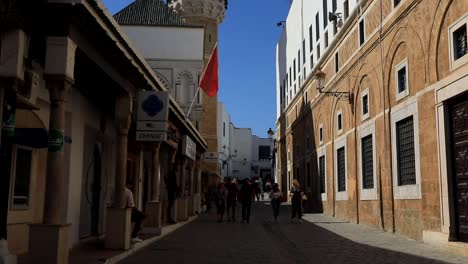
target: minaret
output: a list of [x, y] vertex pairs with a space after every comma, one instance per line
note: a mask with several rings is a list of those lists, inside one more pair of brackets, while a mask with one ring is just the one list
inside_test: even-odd
[[[206, 67], [213, 50], [218, 40], [218, 25], [223, 21], [227, 7], [228, 0], [168, 0], [168, 5], [175, 10], [178, 14], [188, 25], [205, 26], [204, 52], [204, 67]], [[202, 171], [210, 175], [214, 173], [219, 174], [218, 161], [217, 116], [217, 96], [213, 97], [208, 97], [201, 89], [203, 108], [203, 113], [199, 128], [200, 133], [207, 142], [208, 146], [208, 152], [205, 156], [205, 160], [202, 165]]]

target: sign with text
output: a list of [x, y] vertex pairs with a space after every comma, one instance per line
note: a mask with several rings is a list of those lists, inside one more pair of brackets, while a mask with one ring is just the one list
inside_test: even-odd
[[194, 161], [196, 160], [196, 146], [195, 142], [188, 136], [186, 134], [183, 138], [182, 153], [189, 158]]
[[167, 141], [168, 120], [169, 108], [169, 96], [167, 91], [141, 91], [138, 95], [137, 123], [136, 140], [139, 141], [148, 141], [150, 142]]

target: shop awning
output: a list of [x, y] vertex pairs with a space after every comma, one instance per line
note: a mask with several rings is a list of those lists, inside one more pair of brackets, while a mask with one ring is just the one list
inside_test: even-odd
[[[15, 144], [35, 148], [48, 148], [48, 131], [43, 128], [15, 128]], [[71, 144], [72, 141], [70, 137], [66, 136], [64, 138], [64, 143]]]

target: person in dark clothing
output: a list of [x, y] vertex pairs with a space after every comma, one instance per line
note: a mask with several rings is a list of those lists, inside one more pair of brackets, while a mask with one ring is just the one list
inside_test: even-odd
[[229, 182], [227, 186], [228, 193], [227, 200], [227, 212], [228, 222], [232, 220], [234, 223], [236, 220], [235, 215], [236, 207], [238, 192], [238, 188], [236, 179], [231, 179], [233, 180]]
[[240, 200], [242, 205], [242, 223], [249, 223], [250, 217], [251, 206], [253, 197], [254, 196], [252, 186], [250, 182], [250, 179], [246, 179], [240, 190], [239, 195]]
[[167, 221], [170, 225], [175, 223], [175, 221], [172, 217], [172, 209], [176, 198], [177, 188], [178, 190], [177, 183], [176, 173], [177, 169], [177, 165], [174, 163], [166, 178], [166, 186], [168, 198], [167, 217]]
[[291, 200], [292, 208], [292, 213], [291, 220], [293, 220], [297, 215], [297, 219], [298, 217], [300, 223], [302, 223], [302, 195], [304, 194], [297, 179], [293, 180], [293, 187], [292, 187], [290, 192], [290, 196], [292, 196]]
[[223, 182], [222, 182], [218, 184], [218, 188], [217, 188], [215, 196], [216, 196], [216, 205], [217, 209], [218, 221], [219, 223], [223, 222], [223, 219], [225, 211], [226, 205], [226, 201], [228, 193], [227, 189], [225, 187]]

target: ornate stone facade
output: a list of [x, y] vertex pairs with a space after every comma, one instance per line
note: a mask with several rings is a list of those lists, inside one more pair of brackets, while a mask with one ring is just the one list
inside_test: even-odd
[[[452, 112], [460, 107], [467, 107], [468, 54], [463, 45], [455, 52], [456, 36], [464, 36], [468, 19], [468, 5], [466, 1], [433, 0], [421, 1], [361, 1], [354, 11], [349, 14], [335, 38], [310, 68], [311, 73], [299, 87], [297, 94], [281, 109], [277, 123], [278, 176], [285, 192], [288, 188], [292, 179], [299, 178], [308, 189], [311, 196], [309, 208], [320, 210], [329, 215], [425, 241], [443, 240], [447, 245], [448, 239], [466, 241], [466, 194], [461, 187], [465, 180], [459, 176], [467, 165], [466, 160], [450, 158], [466, 152], [466, 147], [455, 148], [451, 140], [457, 138], [452, 128], [458, 126]], [[364, 139], [371, 134], [373, 141], [373, 171], [372, 188], [363, 186], [363, 149]], [[401, 138], [406, 138], [403, 128], [410, 125], [412, 133], [411, 142], [414, 183], [404, 183], [402, 176], [406, 165], [401, 149], [409, 147]], [[316, 73], [319, 68], [325, 75], [323, 91], [348, 92], [354, 95], [350, 100], [341, 100], [329, 94], [319, 93]], [[345, 146], [345, 191], [341, 192], [338, 186], [340, 170], [339, 150]], [[321, 174], [324, 174], [324, 190], [320, 192]], [[324, 157], [324, 168], [320, 171], [320, 157]], [[364, 43], [359, 42], [360, 31], [364, 33]], [[307, 61], [310, 54], [307, 48]]]

